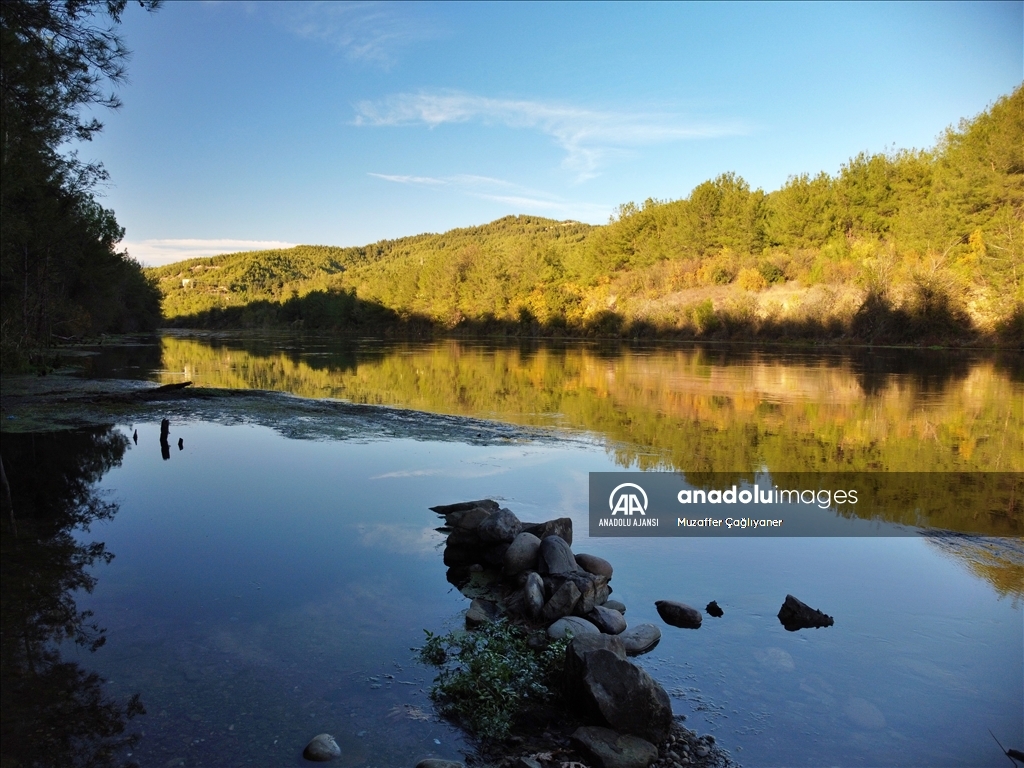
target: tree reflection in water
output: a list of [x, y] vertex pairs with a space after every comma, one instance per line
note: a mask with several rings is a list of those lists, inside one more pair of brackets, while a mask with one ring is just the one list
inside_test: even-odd
[[137, 694], [124, 703], [111, 700], [102, 693], [103, 678], [62, 657], [59, 646], [69, 642], [93, 651], [105, 643], [104, 631], [87, 611], [79, 611], [74, 598], [77, 590], [91, 591], [97, 581], [91, 568], [114, 558], [102, 542], [81, 543], [75, 533], [88, 530], [91, 522], [113, 518], [118, 506], [99, 497], [93, 487], [107, 471], [121, 463], [129, 440], [109, 427], [48, 434], [3, 435], [3, 461], [11, 495], [3, 494], [0, 582], [2, 593], [2, 640], [0, 644], [0, 702], [2, 706], [2, 766], [96, 766], [135, 765], [127, 757], [139, 736], [125, 733], [128, 719], [145, 712]]

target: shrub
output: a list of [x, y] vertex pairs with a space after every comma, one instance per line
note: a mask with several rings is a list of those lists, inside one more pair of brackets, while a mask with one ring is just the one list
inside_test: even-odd
[[757, 292], [765, 289], [769, 284], [765, 277], [757, 270], [749, 268], [742, 268], [739, 273], [737, 280], [739, 287], [748, 291]]
[[556, 696], [557, 684], [562, 672], [567, 640], [552, 641], [544, 650], [529, 647], [524, 631], [502, 619], [471, 632], [454, 632], [441, 636], [426, 631], [427, 641], [418, 654], [422, 662], [441, 669], [429, 694], [444, 715], [455, 718], [478, 736], [499, 740], [508, 736], [517, 715], [532, 703], [548, 701]]

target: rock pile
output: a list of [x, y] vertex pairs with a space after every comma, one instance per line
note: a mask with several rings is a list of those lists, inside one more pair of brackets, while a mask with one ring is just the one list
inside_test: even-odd
[[571, 518], [560, 518], [539, 523], [521, 522], [513, 512], [488, 499], [430, 508], [445, 519], [443, 530], [448, 532], [443, 561], [449, 567], [448, 580], [474, 600], [465, 618], [469, 629], [504, 616], [529, 629], [544, 629], [550, 638], [575, 637], [591, 634], [619, 637], [623, 655], [638, 655], [653, 649], [661, 639], [660, 628], [648, 623], [629, 628], [625, 619], [626, 605], [610, 599], [613, 570], [611, 563], [595, 555], [572, 552], [573, 531]]

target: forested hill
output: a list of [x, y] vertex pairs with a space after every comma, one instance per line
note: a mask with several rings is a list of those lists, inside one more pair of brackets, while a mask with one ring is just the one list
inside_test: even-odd
[[697, 186], [685, 199], [622, 204], [608, 225], [595, 227], [528, 216], [507, 217], [483, 226], [381, 242], [360, 248], [309, 246], [198, 259], [147, 271], [160, 284], [167, 320], [179, 326], [282, 326], [368, 330], [381, 324], [422, 323], [452, 329], [540, 333], [730, 337], [805, 337], [914, 342], [1024, 338], [1024, 86], [979, 115], [945, 131], [933, 149], [857, 155], [834, 175], [794, 176], [780, 189], [765, 194], [731, 172]]

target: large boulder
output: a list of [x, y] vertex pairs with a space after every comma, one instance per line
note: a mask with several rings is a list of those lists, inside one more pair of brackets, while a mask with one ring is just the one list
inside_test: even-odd
[[698, 629], [702, 623], [702, 615], [700, 611], [686, 604], [674, 601], [660, 600], [655, 603], [658, 613], [667, 624], [681, 628]]
[[579, 701], [583, 700], [582, 680], [586, 672], [586, 658], [589, 653], [598, 650], [608, 650], [622, 660], [626, 659], [625, 649], [621, 641], [615, 636], [598, 633], [587, 633], [574, 636], [566, 648], [564, 664], [564, 682], [570, 701]]
[[484, 546], [480, 553], [480, 562], [492, 566], [497, 569], [503, 567], [505, 555], [510, 545], [507, 543], [496, 543]]
[[597, 556], [585, 553], [577, 553], [575, 557], [576, 562], [581, 568], [589, 573], [596, 575], [603, 576], [610, 580], [613, 574], [613, 569], [611, 564], [606, 560]]
[[341, 750], [333, 736], [327, 733], [323, 733], [316, 736], [308, 743], [303, 752], [303, 757], [308, 760], [318, 762], [327, 762], [335, 759], [341, 756]]
[[540, 573], [555, 576], [559, 576], [575, 572], [579, 570], [569, 544], [559, 536], [552, 535], [546, 537], [542, 537], [538, 555], [538, 569]]
[[791, 595], [787, 595], [778, 615], [779, 620], [787, 631], [796, 631], [800, 629], [830, 627], [834, 625], [834, 618], [812, 608]]
[[479, 548], [481, 545], [481, 541], [475, 530], [469, 530], [461, 528], [456, 528], [451, 531], [447, 537], [446, 542], [448, 546], [465, 547]]
[[580, 592], [573, 581], [566, 581], [562, 585], [543, 606], [542, 615], [546, 621], [553, 621], [572, 614], [580, 597]]
[[658, 744], [667, 737], [672, 723], [671, 703], [668, 694], [646, 671], [608, 650], [599, 649], [585, 654], [585, 673], [582, 679], [584, 706], [599, 714], [606, 723], [620, 732], [636, 735]]
[[596, 635], [600, 634], [598, 628], [588, 621], [584, 619], [573, 616], [567, 616], [556, 621], [549, 626], [547, 630], [548, 636], [554, 639], [560, 639], [569, 636], [578, 637], [584, 634], [592, 634]]
[[541, 540], [534, 535], [526, 532], [521, 532], [514, 539], [505, 553], [503, 566], [505, 574], [510, 576], [519, 574], [524, 571], [532, 571], [536, 566]]
[[533, 534], [542, 540], [555, 534], [571, 545], [573, 540], [572, 531], [572, 522], [570, 518], [559, 518], [557, 519], [548, 521], [541, 523], [523, 523], [523, 530]]
[[616, 636], [624, 646], [627, 655], [634, 656], [643, 654], [653, 649], [661, 640], [661, 631], [657, 626], [649, 623], [646, 623], [627, 628], [624, 632]]
[[445, 565], [449, 567], [467, 565], [477, 562], [479, 560], [478, 551], [475, 547], [446, 545], [443, 555], [443, 561]]
[[543, 582], [539, 574], [535, 572], [531, 572], [527, 574], [523, 589], [523, 603], [527, 613], [530, 617], [536, 619], [540, 616], [545, 603], [544, 588]]
[[602, 633], [610, 635], [617, 635], [626, 629], [626, 621], [620, 612], [600, 606], [595, 606], [584, 617], [600, 629]]
[[574, 744], [589, 757], [597, 768], [646, 768], [658, 758], [658, 751], [655, 745], [641, 738], [627, 734], [620, 734], [612, 730], [596, 726], [584, 726], [576, 730], [571, 737]]
[[481, 521], [477, 529], [477, 533], [482, 541], [489, 543], [511, 543], [522, 530], [522, 525], [518, 518], [508, 508], [501, 508]]

